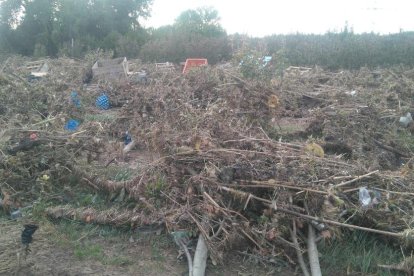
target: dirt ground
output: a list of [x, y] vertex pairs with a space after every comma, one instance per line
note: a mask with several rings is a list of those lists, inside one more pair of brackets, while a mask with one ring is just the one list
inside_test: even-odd
[[[67, 233], [63, 236], [59, 232], [63, 228], [51, 223], [44, 223], [33, 236], [34, 240], [30, 247], [31, 251], [25, 260], [25, 254], [20, 242], [20, 236], [22, 228], [22, 221], [5, 221], [0, 223], [0, 275], [17, 275], [21, 276], [48, 275], [64, 276], [103, 275], [107, 276], [112, 275], [187, 275], [187, 265], [185, 259], [177, 259], [178, 252], [167, 236], [163, 235], [158, 236], [154, 235], [142, 236], [131, 234], [109, 236], [105, 235], [95, 235], [88, 236], [88, 231], [77, 233], [71, 236], [68, 229], [63, 230]], [[207, 275], [240, 275], [244, 276], [253, 275], [296, 275], [292, 271], [284, 270], [274, 267], [265, 267], [261, 264], [254, 264], [250, 262], [245, 262], [241, 256], [234, 256], [224, 265], [213, 266], [209, 261]], [[73, 240], [79, 234], [80, 238]]]

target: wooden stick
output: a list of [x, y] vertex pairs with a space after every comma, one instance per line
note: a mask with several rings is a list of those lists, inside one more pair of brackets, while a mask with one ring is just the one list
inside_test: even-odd
[[293, 215], [307, 219], [312, 220], [318, 221], [324, 223], [352, 229], [360, 230], [379, 234], [400, 238], [402, 237], [401, 233], [397, 233], [386, 231], [368, 228], [349, 224], [342, 223], [335, 221], [327, 220], [325, 219], [312, 216], [303, 214], [293, 211], [281, 208], [273, 208], [277, 211], [278, 211]]
[[238, 81], [245, 86], [245, 89], [249, 91], [250, 90], [250, 86], [249, 83], [242, 79], [232, 74], [226, 70], [222, 70], [222, 72], [228, 75]]
[[[252, 198], [263, 202], [268, 203], [269, 207], [275, 209], [273, 210], [278, 211], [292, 215], [310, 220], [313, 220], [328, 224], [359, 230], [380, 234], [398, 238], [402, 238], [402, 234], [400, 233], [391, 232], [368, 228], [354, 225], [342, 223], [335, 221], [328, 220], [300, 213], [286, 209], [278, 207], [275, 202], [270, 201], [256, 196], [252, 195]], [[240, 195], [241, 194], [248, 196], [249, 193], [244, 192], [233, 189], [227, 187], [221, 186], [222, 189], [229, 192]]]
[[201, 233], [202, 232], [204, 234], [204, 238], [205, 236], [210, 242], [210, 238], [204, 229], [199, 221], [188, 211], [187, 213], [191, 218], [197, 225]]
[[[240, 196], [242, 196], [246, 198], [252, 198], [265, 203], [271, 206], [275, 205], [275, 202], [262, 198], [256, 196], [252, 194], [247, 192], [241, 191], [231, 188], [223, 186], [219, 186], [220, 188], [237, 195]], [[298, 206], [292, 205], [291, 208], [297, 209], [301, 211], [304, 210], [304, 209]], [[236, 213], [238, 214], [237, 211]]]
[[[251, 181], [247, 181], [249, 182], [257, 184], [268, 184], [269, 189], [270, 188], [275, 187], [279, 187], [296, 190], [303, 191], [311, 192], [316, 193], [327, 195], [328, 193], [328, 192], [310, 189], [298, 186], [294, 186], [290, 185], [279, 184], [275, 182], [271, 181], [257, 181], [253, 180]], [[253, 185], [250, 187], [258, 187], [258, 185]], [[240, 186], [248, 186], [246, 185], [237, 185]]]
[[242, 229], [239, 230], [247, 237], [261, 250], [262, 250], [262, 248], [251, 236]]
[[206, 243], [202, 234], [200, 232], [194, 257], [193, 270], [193, 274], [189, 274], [189, 275], [194, 276], [204, 276], [205, 274], [207, 264], [208, 250]]
[[189, 272], [189, 276], [193, 276], [193, 263], [191, 255], [187, 247], [182, 240], [178, 240], [178, 242], [180, 246], [184, 251], [187, 259]]
[[10, 57], [8, 57], [4, 63], [0, 71], [0, 73], [2, 73], [8, 63], [10, 59]]
[[253, 198], [255, 199], [271, 205], [273, 204], [272, 201], [261, 198], [253, 195], [253, 194], [242, 191], [236, 190], [228, 187], [222, 186], [219, 187], [224, 190], [232, 193], [235, 194], [243, 196], [247, 198]]
[[334, 185], [334, 188], [337, 188], [342, 187], [346, 185], [350, 184], [367, 177], [373, 174], [375, 174], [379, 172], [379, 170], [375, 170], [377, 171], [373, 171], [369, 173], [359, 176], [351, 180], [340, 183], [341, 184]]
[[227, 209], [220, 206], [208, 193], [204, 191], [203, 194], [208, 200], [226, 216], [230, 216], [229, 215], [227, 211], [228, 211]]
[[392, 147], [385, 145], [378, 141], [374, 139], [375, 145], [376, 143], [379, 147], [396, 154], [401, 156], [404, 157], [408, 158], [412, 157], [411, 155], [407, 154], [396, 149]]
[[391, 191], [383, 189], [377, 188], [376, 187], [372, 189], [376, 190], [381, 191], [393, 194], [403, 195], [410, 196], [414, 196], [414, 193], [407, 192], [403, 192]]
[[313, 227], [309, 222], [308, 227], [308, 244], [307, 242], [308, 249], [308, 253], [309, 263], [311, 270], [311, 275], [314, 276], [322, 276], [319, 260], [319, 255], [315, 239], [315, 235]]
[[344, 193], [354, 192], [359, 190], [361, 188], [359, 187], [355, 188], [354, 188], [342, 191]]
[[215, 201], [213, 199], [208, 193], [204, 191], [203, 194], [214, 206], [221, 209], [220, 205]]
[[[123, 156], [125, 156], [125, 154], [129, 152], [134, 149], [134, 148], [136, 145], [136, 143], [134, 139], [133, 141], [132, 141], [127, 145], [123, 147], [122, 152]], [[121, 143], [121, 148], [123, 145], [123, 143]]]
[[301, 268], [304, 275], [305, 276], [310, 276], [308, 269], [308, 268], [305, 263], [304, 260], [302, 252], [301, 252], [299, 243], [297, 239], [296, 228], [296, 223], [294, 219], [292, 227], [294, 229], [290, 229], [291, 237], [294, 244], [299, 264]]
[[[395, 194], [409, 196], [414, 196], [414, 193], [407, 192], [403, 192], [391, 191], [379, 188], [374, 187], [371, 189], [376, 190], [392, 194]], [[358, 188], [354, 188], [342, 191], [344, 192], [342, 193], [346, 193], [353, 192], [359, 190], [359, 186]]]

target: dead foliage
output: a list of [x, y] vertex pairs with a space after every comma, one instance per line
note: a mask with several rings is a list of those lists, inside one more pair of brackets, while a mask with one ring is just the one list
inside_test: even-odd
[[[281, 257], [292, 263], [306, 229], [305, 222], [314, 225], [321, 238], [329, 239], [339, 235], [341, 227], [356, 228], [402, 239], [407, 246], [412, 239], [413, 177], [411, 131], [398, 125], [398, 118], [412, 107], [412, 71], [402, 68], [372, 71], [367, 69], [356, 71], [329, 72], [316, 68], [300, 74], [289, 72], [283, 81], [272, 84], [243, 80], [236, 70], [228, 71], [215, 68], [196, 70], [184, 76], [177, 72], [160, 72], [147, 65], [151, 81], [146, 85], [135, 83], [133, 79], [122, 83], [98, 83], [83, 87], [81, 72], [87, 72], [82, 62], [57, 60], [49, 76], [31, 84], [20, 74], [5, 70], [0, 76], [2, 101], [0, 111], [2, 153], [0, 171], [3, 175], [2, 193], [14, 199], [16, 206], [41, 194], [51, 195], [72, 174], [94, 189], [114, 194], [124, 193], [136, 206], [126, 210], [75, 209], [67, 206], [47, 210], [49, 215], [56, 218], [68, 217], [90, 223], [138, 226], [163, 223], [169, 232], [181, 230], [203, 234], [214, 259], [221, 260], [229, 250], [246, 251], [250, 254]], [[136, 154], [151, 152], [153, 157], [141, 163], [136, 177], [120, 182], [107, 179], [97, 171], [112, 162], [124, 165], [115, 146], [127, 129], [137, 144]], [[100, 112], [93, 107], [95, 98], [104, 90], [111, 100], [112, 109]], [[75, 117], [82, 121], [80, 128], [73, 134], [63, 130], [64, 120]], [[75, 109], [70, 102], [69, 97], [71, 89], [77, 89], [82, 100], [82, 109]], [[358, 194], [359, 187], [367, 187], [372, 199], [366, 207], [360, 204]], [[36, 133], [38, 138], [25, 148], [24, 142], [31, 133]], [[292, 224], [300, 235], [298, 240], [292, 237]]]

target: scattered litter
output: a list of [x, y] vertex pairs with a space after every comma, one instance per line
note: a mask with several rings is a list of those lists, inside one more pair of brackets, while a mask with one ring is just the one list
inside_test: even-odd
[[128, 62], [126, 57], [119, 58], [108, 60], [99, 60], [93, 65], [92, 70], [93, 74], [93, 78], [98, 79], [103, 79], [108, 81], [112, 80], [115, 81], [119, 81], [127, 79], [129, 71], [129, 67]]
[[47, 61], [45, 60], [38, 60], [40, 61], [28, 62], [26, 65], [26, 69], [29, 70], [30, 70], [30, 75], [29, 75], [31, 79], [39, 79], [43, 77], [48, 75], [49, 69], [49, 65]]
[[19, 209], [17, 210], [16, 210], [12, 212], [11, 211], [10, 218], [13, 220], [17, 219], [21, 217], [22, 217], [22, 213], [20, 209]]
[[141, 71], [137, 73], [136, 79], [137, 83], [143, 84], [147, 84], [148, 83], [148, 79], [147, 72], [145, 71]]
[[135, 141], [131, 140], [131, 142], [126, 145], [123, 149], [123, 154], [125, 154], [129, 152], [134, 149], [134, 148], [136, 145]]
[[328, 229], [327, 225], [323, 223], [316, 221], [312, 220], [311, 223], [318, 231], [322, 231]]
[[373, 196], [372, 203], [374, 206], [379, 204], [381, 200], [381, 195], [380, 191], [376, 190], [372, 190], [374, 191], [371, 191]]
[[170, 71], [174, 70], [174, 64], [170, 62], [166, 62], [164, 63], [155, 63], [156, 69], [158, 69], [162, 71]]
[[110, 106], [109, 97], [105, 94], [101, 94], [96, 100], [96, 106], [99, 108], [103, 110], [106, 110], [110, 108]]
[[369, 192], [366, 187], [363, 187], [359, 188], [359, 200], [362, 206], [362, 207], [366, 207], [370, 206], [372, 200]]
[[50, 178], [50, 176], [46, 174], [42, 175], [42, 177], [40, 179], [45, 182], [47, 182]]
[[200, 59], [190, 58], [188, 59], [187, 59], [184, 65], [184, 67], [182, 73], [185, 74], [189, 72], [191, 68], [194, 68], [202, 66], [207, 66], [208, 64], [208, 63], [207, 59]]
[[34, 141], [38, 139], [38, 137], [37, 133], [31, 133], [29, 137], [30, 140]]
[[77, 92], [76, 91], [72, 91], [71, 94], [71, 100], [74, 106], [78, 108], [80, 108], [81, 104], [79, 96]]
[[355, 90], [351, 91], [349, 91], [345, 92], [345, 94], [353, 97], [357, 95], [357, 91]]
[[412, 116], [410, 112], [409, 112], [404, 116], [400, 117], [400, 121], [399, 119], [400, 124], [404, 127], [406, 127], [413, 121]]
[[65, 129], [69, 131], [76, 131], [78, 128], [80, 124], [80, 122], [74, 119], [70, 119], [65, 126]]
[[264, 56], [262, 60], [263, 67], [266, 67], [272, 60], [272, 56]]
[[126, 130], [124, 137], [124, 144], [127, 145], [132, 142], [132, 138], [129, 132], [127, 131]]

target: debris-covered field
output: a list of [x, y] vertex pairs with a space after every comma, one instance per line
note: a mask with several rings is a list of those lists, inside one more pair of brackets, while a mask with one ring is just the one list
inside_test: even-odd
[[[48, 60], [49, 72], [45, 76], [30, 78], [25, 59], [15, 57], [6, 61], [0, 73], [0, 159], [2, 220], [15, 219], [17, 224], [36, 223], [45, 219], [50, 223], [71, 220], [87, 226], [106, 225], [130, 231], [168, 234], [174, 246], [192, 254], [192, 245], [205, 241], [209, 255], [208, 265], [220, 266], [236, 255], [257, 260], [259, 264], [314, 275], [319, 265], [317, 248], [321, 243], [329, 244], [341, 239], [351, 231], [361, 231], [402, 250], [406, 257], [404, 266], [384, 262], [373, 265], [380, 270], [389, 271], [394, 268], [411, 272], [414, 263], [409, 262], [414, 239], [413, 218], [414, 173], [412, 157], [414, 124], [409, 113], [413, 104], [414, 70], [407, 68], [328, 72], [318, 68], [287, 68], [283, 77], [269, 82], [243, 79], [235, 66], [198, 68], [184, 75], [178, 70], [162, 70], [148, 64], [130, 63], [129, 69], [136, 72], [145, 68], [146, 78], [138, 72], [116, 80], [90, 77], [95, 56], [82, 61], [64, 59]], [[15, 272], [19, 265], [14, 258], [19, 238], [18, 233], [0, 255], [0, 274]], [[34, 233], [33, 244], [42, 242]], [[44, 239], [44, 230], [40, 224], [39, 235]]]

